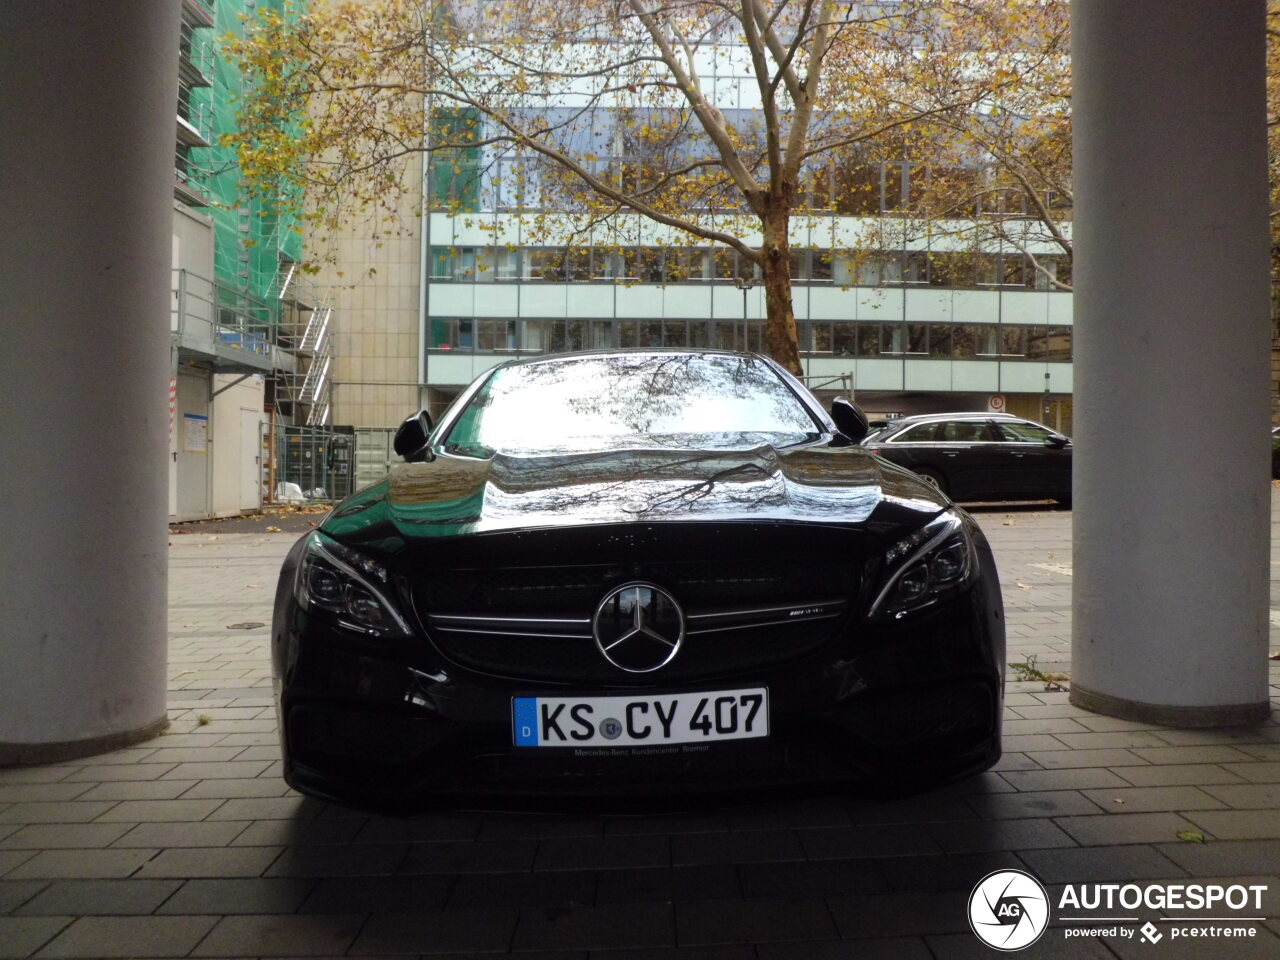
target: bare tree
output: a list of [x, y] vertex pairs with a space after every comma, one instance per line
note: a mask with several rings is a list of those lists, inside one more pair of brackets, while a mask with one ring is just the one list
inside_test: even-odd
[[762, 277], [767, 314], [766, 351], [792, 371], [800, 370], [791, 286], [793, 221], [798, 217], [833, 217], [843, 209], [841, 195], [860, 184], [841, 172], [905, 141], [954, 141], [947, 148], [997, 163], [1015, 182], [1027, 177], [1020, 145], [991, 135], [1000, 124], [979, 118], [984, 105], [1010, 102], [1036, 60], [1014, 57], [994, 67], [979, 46], [1007, 21], [999, 3], [933, 0], [896, 4], [826, 0], [440, 0], [371, 0], [297, 14], [266, 12], [234, 50], [254, 85], [232, 139], [250, 181], [304, 200], [314, 226], [331, 228], [357, 212], [399, 216], [418, 185], [405, 182], [410, 159], [426, 151], [434, 157], [432, 188], [446, 209], [465, 217], [485, 208], [515, 211], [524, 220], [525, 236], [543, 237], [571, 251], [575, 244], [625, 249], [636, 217], [664, 226], [671, 244], [709, 244], [729, 252]]

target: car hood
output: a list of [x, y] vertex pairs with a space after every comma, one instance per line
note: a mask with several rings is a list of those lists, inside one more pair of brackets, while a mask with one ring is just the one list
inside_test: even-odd
[[496, 454], [486, 457], [439, 455], [429, 462], [397, 465], [384, 481], [342, 502], [320, 527], [336, 538], [366, 541], [392, 537], [406, 540], [561, 527], [639, 522], [700, 521], [808, 522], [842, 526], [863, 524], [874, 513], [905, 513], [900, 522], [915, 522], [944, 508], [948, 501], [927, 484], [858, 447], [816, 444], [778, 448], [766, 444], [746, 449], [650, 449], [535, 457]]

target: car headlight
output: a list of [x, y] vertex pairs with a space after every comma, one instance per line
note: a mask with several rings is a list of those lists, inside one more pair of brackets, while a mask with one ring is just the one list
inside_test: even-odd
[[961, 590], [976, 578], [979, 564], [975, 545], [961, 518], [949, 510], [938, 515], [918, 530], [894, 544], [884, 555], [884, 582], [869, 610], [869, 617], [898, 619], [936, 604]]
[[333, 615], [342, 627], [376, 637], [406, 637], [413, 633], [390, 597], [389, 575], [382, 565], [356, 551], [318, 533], [312, 533], [307, 541], [295, 584], [295, 596], [302, 609], [319, 609]]

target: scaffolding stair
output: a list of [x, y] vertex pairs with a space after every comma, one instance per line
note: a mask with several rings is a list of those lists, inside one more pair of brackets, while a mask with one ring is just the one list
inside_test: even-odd
[[276, 279], [277, 293], [275, 297], [279, 300], [286, 300], [293, 282], [299, 269], [299, 264], [295, 262], [290, 262], [282, 265]]
[[[314, 426], [323, 426], [327, 424], [330, 412], [330, 373], [333, 359], [330, 323], [335, 310], [326, 298], [315, 309], [301, 310], [294, 305], [293, 316], [298, 317], [289, 340], [290, 348], [298, 359], [300, 370], [294, 373], [280, 372], [277, 381], [283, 398], [291, 405], [296, 422]], [[299, 315], [306, 315], [305, 323]]]
[[309, 319], [298, 347], [300, 352], [310, 353], [314, 355], [326, 352], [323, 348], [327, 346], [328, 325], [333, 312], [332, 306], [326, 303], [311, 311]]
[[315, 362], [310, 365], [303, 379], [299, 394], [299, 401], [314, 406], [327, 385], [326, 380], [332, 358], [325, 355], [323, 358], [317, 357]]

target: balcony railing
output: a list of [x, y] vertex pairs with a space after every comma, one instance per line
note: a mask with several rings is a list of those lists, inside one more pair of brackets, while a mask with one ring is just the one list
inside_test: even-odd
[[197, 26], [210, 27], [215, 26], [214, 4], [213, 0], [181, 0], [183, 21]]
[[177, 111], [177, 139], [188, 146], [199, 147], [209, 147], [213, 141], [214, 115], [212, 105], [201, 98], [192, 98], [192, 87], [180, 81], [180, 87]]
[[186, 204], [194, 206], [206, 206], [209, 202], [211, 174], [210, 170], [192, 160], [188, 152], [189, 148], [181, 146], [175, 152], [175, 195]]
[[183, 269], [176, 269], [172, 271], [171, 332], [180, 345], [197, 352], [234, 359], [236, 355], [227, 351], [242, 351], [249, 365], [267, 369], [274, 364], [278, 338], [278, 326], [272, 305], [221, 286], [215, 282]]
[[184, 22], [181, 26], [179, 49], [179, 68], [182, 79], [189, 87], [209, 86], [212, 80], [215, 58], [215, 49], [212, 31]]

